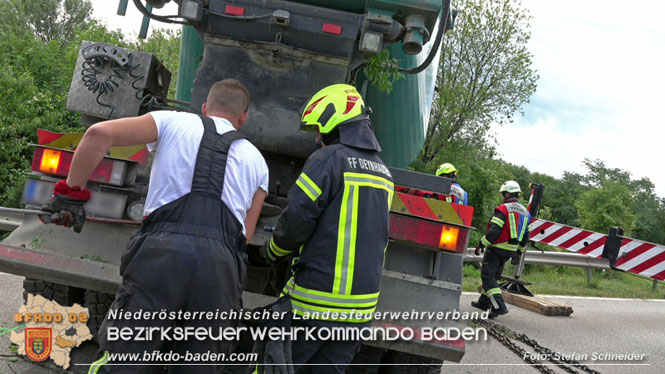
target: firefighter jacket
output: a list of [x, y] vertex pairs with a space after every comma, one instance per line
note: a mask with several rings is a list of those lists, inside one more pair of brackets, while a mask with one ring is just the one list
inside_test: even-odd
[[510, 251], [515, 251], [521, 248], [525, 248], [528, 242], [529, 238], [528, 226], [531, 218], [530, 213], [518, 201], [510, 201], [502, 204], [497, 207], [493, 216], [488, 224], [488, 232], [481, 240], [482, 245], [486, 247], [494, 247]]
[[464, 191], [460, 185], [456, 183], [452, 183], [451, 188], [451, 192], [449, 195], [445, 195], [441, 200], [462, 205], [468, 205], [468, 195], [466, 191]]
[[[292, 268], [293, 276], [287, 283], [282, 293], [290, 295], [294, 313], [311, 319], [326, 321], [363, 323], [370, 321], [378, 301], [382, 271], [389, 233], [389, 214], [394, 188], [390, 172], [372, 147], [371, 142], [365, 142], [352, 146], [341, 143], [333, 144], [318, 150], [309, 157], [295, 185], [288, 192], [289, 202], [278, 222], [267, 250], [267, 256], [273, 260], [296, 253]], [[372, 133], [370, 126], [361, 126], [360, 131]], [[342, 138], [341, 142], [354, 142]], [[362, 141], [363, 136], [353, 138]]]
[[399, 186], [395, 188], [398, 192], [407, 193], [422, 197], [431, 198], [438, 200], [444, 201], [461, 205], [468, 205], [468, 196], [467, 192], [463, 190], [459, 184], [453, 183], [451, 186], [451, 190], [449, 195], [445, 195], [436, 193], [419, 190], [412, 190], [408, 188]]

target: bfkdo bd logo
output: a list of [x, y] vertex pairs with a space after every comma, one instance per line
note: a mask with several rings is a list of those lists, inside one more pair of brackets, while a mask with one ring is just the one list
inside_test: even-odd
[[44, 361], [50, 356], [52, 347], [52, 328], [25, 328], [24, 332], [25, 334], [25, 351], [27, 356], [34, 361]]

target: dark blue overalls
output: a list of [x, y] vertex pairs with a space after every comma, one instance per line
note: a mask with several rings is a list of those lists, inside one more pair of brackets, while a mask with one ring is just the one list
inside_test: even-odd
[[[123, 281], [110, 308], [132, 313], [141, 310], [145, 312], [212, 311], [226, 312], [243, 307], [241, 297], [246, 271], [246, 240], [242, 232], [242, 225], [221, 199], [228, 153], [232, 142], [245, 137], [235, 130], [219, 135], [211, 118], [201, 116], [205, 131], [201, 141], [192, 182], [191, 192], [155, 210], [144, 221], [139, 232], [132, 237], [121, 260], [120, 271]], [[191, 337], [188, 341], [166, 342], [157, 334], [147, 341], [121, 340], [109, 341], [107, 328], [112, 327], [211, 327], [214, 335], [219, 335], [219, 327], [235, 326], [236, 322], [222, 319], [139, 320], [111, 319], [107, 317], [100, 330], [99, 340], [102, 357], [91, 366], [89, 373], [105, 372], [120, 373], [150, 373], [159, 367], [152, 366], [127, 366], [103, 365], [110, 362], [108, 353], [138, 353], [143, 357], [134, 363], [141, 364], [145, 353], [174, 351], [181, 354], [213, 352], [231, 354], [235, 345], [234, 341], [197, 340]], [[219, 366], [202, 366], [172, 365], [168, 371], [175, 373], [215, 373]]]

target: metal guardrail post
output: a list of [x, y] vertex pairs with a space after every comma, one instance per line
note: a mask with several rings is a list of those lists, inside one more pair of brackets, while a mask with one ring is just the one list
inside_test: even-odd
[[654, 279], [653, 282], [653, 290], [656, 291], [657, 289], [658, 284], [658, 280]]
[[587, 267], [587, 285], [591, 284], [593, 272], [591, 267]]

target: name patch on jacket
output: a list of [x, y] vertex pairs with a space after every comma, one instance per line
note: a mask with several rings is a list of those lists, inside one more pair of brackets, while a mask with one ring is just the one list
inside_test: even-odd
[[358, 168], [384, 174], [390, 178], [392, 178], [389, 170], [384, 164], [362, 158], [352, 157], [347, 157], [348, 162], [350, 167], [354, 169], [358, 169]]

